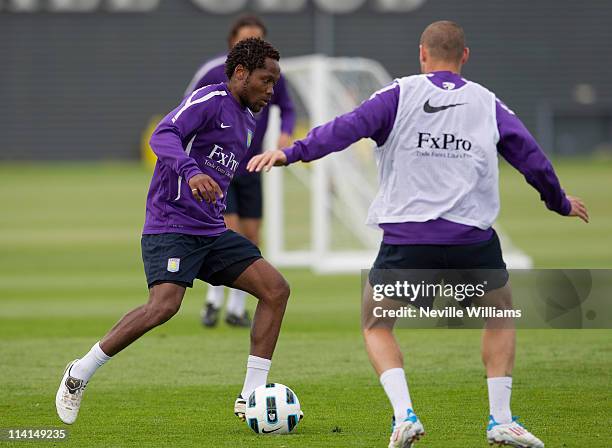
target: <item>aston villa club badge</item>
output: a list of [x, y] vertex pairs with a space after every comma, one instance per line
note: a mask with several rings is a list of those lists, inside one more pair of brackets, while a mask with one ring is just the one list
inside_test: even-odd
[[172, 272], [178, 272], [180, 267], [180, 258], [169, 258], [168, 261], [167, 267], [167, 271]]

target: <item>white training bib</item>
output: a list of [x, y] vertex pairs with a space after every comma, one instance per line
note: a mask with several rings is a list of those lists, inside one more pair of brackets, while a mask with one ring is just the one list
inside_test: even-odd
[[444, 90], [436, 86], [427, 79], [427, 75], [414, 75], [396, 80], [400, 87], [399, 102], [393, 129], [384, 145], [375, 149], [376, 159], [379, 175], [379, 190], [369, 209], [367, 223], [376, 226], [383, 223], [422, 222], [439, 218], [484, 229], [491, 227], [499, 212], [497, 143], [499, 139], [495, 109], [495, 95], [480, 85], [469, 81], [463, 86], [453, 90]]

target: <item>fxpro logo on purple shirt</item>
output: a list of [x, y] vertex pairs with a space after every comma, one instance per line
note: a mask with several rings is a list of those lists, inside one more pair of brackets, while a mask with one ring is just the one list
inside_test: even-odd
[[215, 144], [207, 156], [207, 158], [204, 162], [206, 165], [227, 176], [232, 177], [238, 166], [239, 161], [236, 158], [235, 154], [231, 151], [226, 150], [222, 147], [216, 144]]

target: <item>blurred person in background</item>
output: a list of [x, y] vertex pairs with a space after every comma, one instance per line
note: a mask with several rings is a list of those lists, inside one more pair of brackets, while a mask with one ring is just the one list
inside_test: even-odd
[[[249, 173], [246, 169], [246, 164], [252, 155], [261, 154], [264, 137], [268, 126], [269, 108], [272, 104], [279, 106], [281, 115], [281, 131], [277, 146], [281, 148], [289, 146], [295, 123], [295, 113], [285, 80], [282, 75], [274, 88], [274, 93], [269, 104], [256, 115], [256, 127], [249, 153], [240, 165], [229, 187], [224, 217], [227, 227], [243, 235], [259, 247], [260, 231], [263, 213], [262, 183], [260, 173]], [[198, 70], [185, 91], [185, 96], [205, 86], [227, 81], [224, 68], [226, 53], [204, 63]], [[237, 19], [231, 27], [228, 36], [228, 44], [229, 50], [243, 39], [254, 37], [266, 38], [267, 30], [262, 20], [254, 15], [244, 15]], [[225, 320], [227, 324], [237, 327], [251, 327], [251, 320], [245, 308], [246, 292], [230, 288]], [[201, 313], [202, 324], [207, 327], [213, 327], [217, 325], [224, 298], [224, 287], [209, 285], [205, 303]]]

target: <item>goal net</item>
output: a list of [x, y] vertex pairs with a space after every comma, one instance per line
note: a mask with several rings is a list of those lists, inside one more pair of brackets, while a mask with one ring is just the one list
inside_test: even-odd
[[[297, 163], [283, 169], [274, 169], [264, 176], [265, 226], [266, 256], [274, 265], [286, 267], [309, 267], [318, 273], [351, 272], [372, 267], [383, 233], [365, 225], [367, 211], [377, 189], [377, 174], [373, 151], [374, 141], [363, 139], [345, 150], [311, 163]], [[303, 138], [309, 129], [353, 109], [377, 90], [393, 81], [379, 62], [361, 58], [333, 58], [317, 55], [283, 59], [282, 71], [288, 83], [297, 114], [296, 138]], [[510, 268], [528, 268], [531, 264], [530, 258], [513, 245], [508, 237], [496, 225], [504, 250], [504, 256]], [[275, 148], [279, 130], [279, 112], [273, 107], [264, 148]]]

